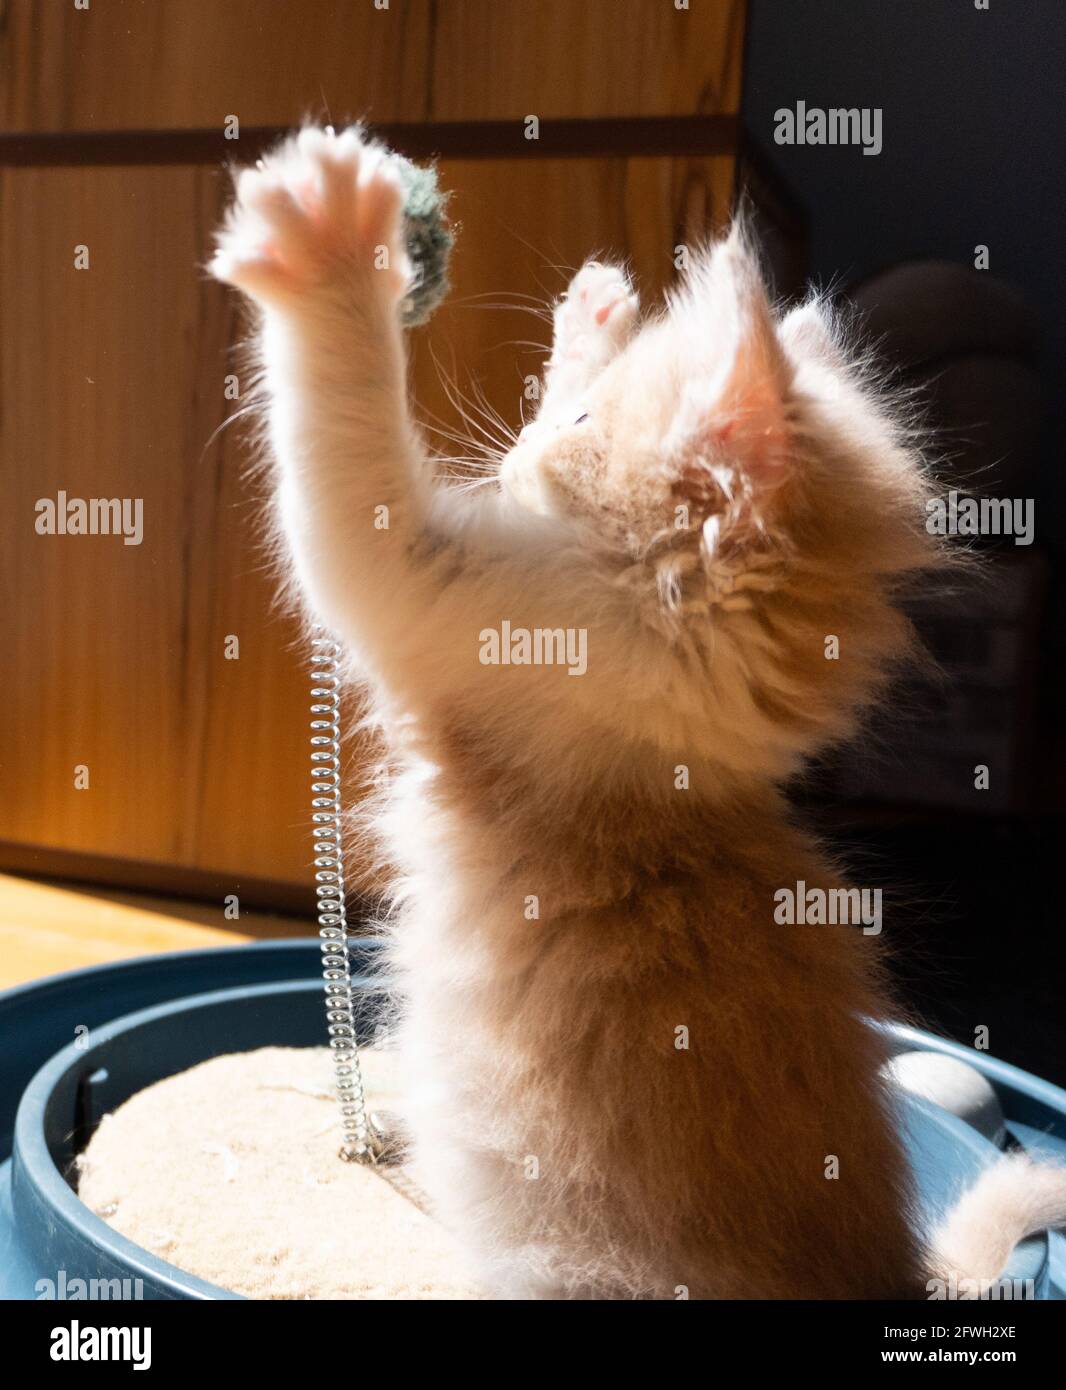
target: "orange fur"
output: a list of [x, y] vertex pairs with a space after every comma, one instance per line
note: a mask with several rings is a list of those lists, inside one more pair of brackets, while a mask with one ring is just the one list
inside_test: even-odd
[[[415, 1162], [442, 1215], [471, 1245], [492, 1288], [515, 1297], [872, 1297], [918, 1293], [923, 1275], [907, 1173], [880, 1073], [885, 1046], [864, 1020], [887, 1016], [874, 938], [847, 926], [778, 926], [773, 894], [798, 880], [829, 889], [837, 874], [791, 820], [778, 788], [815, 750], [848, 734], [913, 642], [894, 602], [900, 583], [942, 559], [924, 528], [925, 467], [906, 431], [848, 355], [829, 317], [816, 302], [777, 320], [739, 232], [700, 259], [677, 294], [642, 325], [626, 276], [612, 267], [585, 266], [556, 310], [556, 337], [540, 413], [504, 458], [499, 486], [470, 495], [433, 484], [407, 411], [398, 308], [404, 277], [372, 269], [381, 243], [400, 253], [399, 196], [382, 155], [358, 135], [305, 132], [243, 182], [214, 269], [259, 302], [271, 438], [279, 469], [279, 520], [307, 605], [347, 642], [401, 770], [366, 813], [397, 867], [389, 925], [405, 1012], [399, 1034], [418, 1080], [409, 1103]], [[588, 670], [576, 677], [561, 665], [485, 665], [478, 639], [502, 624], [588, 633]], [[839, 660], [826, 660], [826, 636], [839, 638]], [[372, 524], [382, 503], [390, 509], [387, 530]]]

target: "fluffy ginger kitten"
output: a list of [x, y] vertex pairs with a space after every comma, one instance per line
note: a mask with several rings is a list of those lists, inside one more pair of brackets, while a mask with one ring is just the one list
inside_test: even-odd
[[[400, 305], [410, 283], [402, 235], [402, 190], [384, 152], [358, 131], [305, 130], [241, 177], [211, 270], [256, 302], [280, 529], [307, 607], [337, 634], [372, 690], [401, 772], [378, 812], [397, 872], [392, 952], [405, 1009], [400, 1036], [415, 1083], [408, 1113], [415, 1165], [440, 1217], [466, 1241], [490, 1290], [509, 1297], [919, 1297], [935, 1271], [994, 1277], [1018, 1237], [1064, 1205], [1061, 1177], [1035, 1182], [1021, 1164], [980, 1182], [928, 1254], [915, 1228], [910, 1180], [881, 1073], [887, 1045], [864, 1020], [886, 1017], [872, 936], [848, 926], [778, 925], [774, 892], [788, 885], [842, 886], [814, 844], [793, 826], [778, 788], [814, 751], [848, 734], [912, 639], [892, 599], [901, 582], [939, 559], [923, 526], [927, 482], [916, 454], [850, 364], [817, 302], [774, 320], [755, 261], [738, 232], [700, 258], [662, 310], [642, 323], [624, 271], [588, 262], [557, 307], [540, 409], [503, 461], [497, 485], [461, 491], [436, 481], [408, 407]], [[826, 636], [839, 638], [839, 660], [826, 660]]]

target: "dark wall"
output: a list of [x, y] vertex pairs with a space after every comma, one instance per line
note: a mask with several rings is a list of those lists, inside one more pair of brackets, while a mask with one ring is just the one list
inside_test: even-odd
[[[1048, 386], [1049, 426], [1035, 486], [1038, 539], [1059, 549], [1066, 543], [1066, 494], [1061, 443], [1066, 423], [1061, 385], [1066, 375], [1066, 162], [1064, 158], [1066, 45], [1065, 0], [990, 0], [987, 12], [966, 0], [751, 0], [744, 111], [749, 128], [808, 210], [812, 235], [811, 274], [822, 283], [859, 276], [899, 259], [937, 257], [972, 265], [975, 244], [990, 247], [990, 271], [1022, 288], [1042, 319], [1042, 365]], [[868, 157], [859, 148], [779, 146], [774, 143], [774, 111], [803, 99], [809, 106], [883, 108], [883, 150]]]
[[[990, 272], [1019, 288], [1038, 319], [1046, 410], [1042, 444], [1033, 460], [1037, 542], [1050, 557], [1056, 573], [1041, 641], [1043, 762], [1055, 764], [1048, 750], [1063, 743], [1066, 520], [1064, 379], [1066, 375], [1066, 140], [1066, 0], [989, 0], [989, 11], [976, 10], [972, 0], [751, 0], [744, 106], [747, 127], [808, 212], [811, 236], [810, 272], [817, 283], [843, 284], [905, 258], [941, 258], [972, 267], [977, 243], [989, 246]], [[1063, 971], [1063, 936], [1056, 906], [1066, 824], [1060, 815], [968, 819], [945, 812], [916, 827], [888, 824], [847, 836], [847, 856], [914, 904], [894, 943], [894, 973], [903, 999], [922, 1021], [967, 1043], [978, 1023], [990, 1027], [992, 1052], [1066, 1084], [1066, 1025], [1056, 994]], [[800, 100], [810, 107], [881, 107], [883, 151], [868, 157], [857, 147], [776, 145], [774, 112]]]

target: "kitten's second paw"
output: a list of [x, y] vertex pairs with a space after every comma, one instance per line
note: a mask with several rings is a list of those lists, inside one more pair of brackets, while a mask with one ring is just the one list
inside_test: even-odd
[[340, 133], [308, 127], [238, 176], [235, 201], [218, 236], [216, 254], [209, 267], [212, 274], [264, 303], [282, 301], [324, 284], [357, 277], [398, 303], [408, 287], [410, 272], [402, 235], [403, 188], [384, 148], [367, 142], [358, 128]]
[[632, 334], [638, 314], [638, 299], [623, 269], [590, 260], [577, 272], [554, 312], [554, 341], [552, 363], [558, 366], [568, 362], [598, 364], [607, 360], [621, 348]]

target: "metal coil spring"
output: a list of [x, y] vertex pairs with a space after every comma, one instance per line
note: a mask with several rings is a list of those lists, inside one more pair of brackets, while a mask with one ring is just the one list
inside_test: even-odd
[[311, 674], [311, 733], [312, 813], [317, 917], [321, 947], [328, 1037], [334, 1065], [336, 1088], [341, 1114], [343, 1140], [339, 1155], [347, 1161], [376, 1162], [376, 1143], [369, 1127], [358, 1048], [350, 965], [342, 849], [339, 646], [331, 637], [319, 636], [312, 639]]

